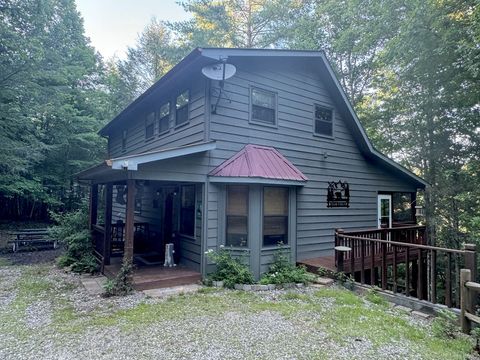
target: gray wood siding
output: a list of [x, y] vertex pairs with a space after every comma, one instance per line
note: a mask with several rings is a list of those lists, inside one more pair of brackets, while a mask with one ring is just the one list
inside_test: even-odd
[[[255, 67], [237, 63], [237, 74], [226, 82], [225, 87], [231, 101], [220, 100], [216, 115], [212, 114], [210, 121], [210, 137], [217, 142], [217, 149], [210, 152], [211, 167], [217, 166], [243, 148], [248, 143], [275, 147], [306, 175], [309, 179], [306, 185], [297, 189], [297, 218], [296, 231], [298, 260], [325, 255], [333, 250], [333, 236], [335, 228], [353, 229], [377, 227], [377, 192], [382, 191], [417, 191], [414, 186], [393, 176], [382, 168], [372, 163], [361, 154], [355, 141], [318, 75], [312, 70], [269, 64], [262, 64], [257, 62]], [[278, 127], [274, 128], [249, 123], [250, 101], [249, 93], [251, 85], [276, 92], [278, 99]], [[334, 108], [334, 139], [313, 135], [314, 103], [328, 106]], [[349, 181], [351, 193], [351, 207], [330, 209], [326, 207], [327, 181]], [[222, 215], [224, 209], [219, 209], [218, 204], [209, 201], [209, 205], [214, 206], [209, 223], [209, 245], [213, 247], [218, 228], [218, 222], [215, 218]], [[262, 271], [268, 264], [268, 255], [261, 260]]]
[[[109, 138], [109, 156], [112, 158], [154, 150], [170, 148], [195, 143], [204, 140], [205, 134], [204, 114], [205, 110], [205, 78], [200, 75], [187, 84], [178, 87], [177, 91], [173, 91], [170, 97], [166, 97], [160, 98], [152, 105], [136, 112], [127, 123], [127, 125], [119, 126], [112, 133]], [[158, 122], [155, 122], [155, 134], [153, 138], [149, 140], [145, 140], [145, 118], [148, 112], [156, 110], [167, 101], [170, 101], [171, 105], [169, 132], [159, 135]], [[189, 123], [175, 127], [175, 100], [177, 95], [185, 89], [190, 89], [189, 118]], [[126, 151], [122, 151], [122, 133], [125, 128], [127, 131]]]

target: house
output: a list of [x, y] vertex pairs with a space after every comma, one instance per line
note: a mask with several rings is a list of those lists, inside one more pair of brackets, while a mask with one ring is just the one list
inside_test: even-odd
[[[338, 82], [323, 52], [259, 49], [196, 48], [101, 130], [100, 134], [108, 139], [108, 160], [79, 174], [79, 180], [91, 185], [91, 225], [96, 237], [96, 253], [108, 270], [115, 262], [115, 255], [121, 255], [143, 266], [164, 264], [165, 244], [174, 243], [174, 259], [179, 265], [176, 270], [199, 276], [212, 271], [214, 265], [205, 255], [206, 251], [224, 245], [236, 254], [245, 255], [256, 278], [267, 269], [279, 242], [290, 250], [292, 262], [333, 255], [335, 229], [355, 230], [415, 225], [416, 192], [425, 189], [426, 182], [379, 152], [373, 147]], [[232, 64], [236, 71], [230, 78], [216, 80], [204, 76], [202, 68], [221, 63]], [[100, 215], [98, 203], [103, 204], [104, 210]]]

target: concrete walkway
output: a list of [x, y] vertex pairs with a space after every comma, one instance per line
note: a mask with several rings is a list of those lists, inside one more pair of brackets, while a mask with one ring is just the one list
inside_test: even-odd
[[164, 288], [159, 288], [155, 289], [143, 290], [144, 294], [151, 297], [162, 298], [179, 295], [181, 294], [194, 293], [198, 291], [203, 286], [195, 284], [186, 285]]
[[98, 275], [100, 276], [85, 276], [81, 278], [81, 282], [89, 294], [94, 295], [101, 295], [104, 291], [104, 285], [108, 278], [102, 275]]

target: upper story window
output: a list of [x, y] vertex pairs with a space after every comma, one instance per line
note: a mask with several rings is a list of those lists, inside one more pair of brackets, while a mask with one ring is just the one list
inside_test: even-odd
[[151, 112], [147, 115], [146, 119], [145, 130], [145, 136], [146, 140], [152, 139], [154, 135], [154, 131], [155, 125], [154, 126], [155, 117], [155, 113], [153, 112]]
[[248, 186], [240, 185], [232, 185], [227, 187], [226, 225], [226, 239], [225, 246], [244, 247], [248, 245], [248, 202], [249, 190]]
[[255, 88], [251, 88], [251, 120], [254, 122], [258, 122], [264, 124], [276, 126], [276, 94], [273, 92], [261, 89]]
[[330, 108], [315, 104], [315, 109], [314, 130], [315, 134], [327, 136], [333, 137], [333, 110]]
[[122, 135], [122, 144], [121, 142], [122, 151], [126, 151], [127, 141], [127, 137], [128, 133], [127, 130], [123, 130]]
[[263, 193], [263, 246], [274, 246], [280, 244], [288, 244], [288, 215], [289, 211], [288, 204], [288, 197], [289, 189], [284, 187], [265, 187]]
[[160, 107], [158, 114], [158, 118], [159, 134], [161, 134], [169, 130], [170, 110], [170, 102], [167, 102]]
[[188, 90], [187, 90], [182, 93], [176, 98], [176, 110], [175, 123], [176, 125], [180, 125], [185, 123], [188, 122], [188, 107], [190, 99], [189, 96], [190, 95]]
[[193, 237], [195, 234], [195, 185], [187, 185], [181, 187], [181, 198], [180, 221], [180, 232], [181, 234]]

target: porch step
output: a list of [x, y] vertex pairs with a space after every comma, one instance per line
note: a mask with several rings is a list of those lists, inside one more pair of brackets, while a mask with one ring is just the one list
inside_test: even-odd
[[133, 285], [134, 289], [139, 291], [152, 289], [165, 288], [180, 286], [185, 285], [196, 284], [201, 281], [201, 274], [195, 273], [196, 274], [184, 275], [175, 275], [173, 274], [171, 278], [156, 278], [158, 279], [150, 278], [145, 279], [141, 278], [135, 278], [134, 276], [134, 281]]
[[[187, 285], [200, 283], [201, 279], [201, 275], [200, 273], [181, 266], [170, 268], [166, 268], [162, 266], [148, 266], [146, 267], [140, 267], [134, 270], [133, 275], [133, 285], [134, 289], [139, 291], [153, 289]], [[113, 279], [120, 269], [120, 264], [105, 265], [104, 274], [108, 277]]]

